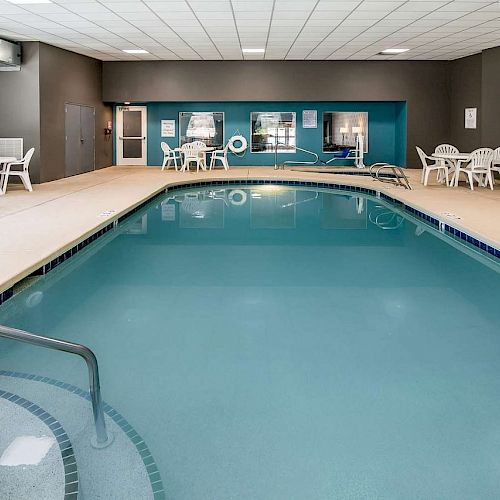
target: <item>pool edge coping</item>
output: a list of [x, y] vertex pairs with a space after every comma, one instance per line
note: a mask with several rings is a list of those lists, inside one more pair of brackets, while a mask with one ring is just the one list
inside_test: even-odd
[[477, 251], [495, 261], [500, 262], [500, 246], [482, 235], [464, 228], [457, 224], [452, 224], [431, 210], [423, 208], [417, 204], [403, 201], [389, 194], [383, 185], [376, 189], [343, 181], [333, 182], [306, 180], [297, 176], [298, 178], [269, 177], [264, 174], [251, 176], [248, 173], [246, 177], [242, 176], [233, 178], [204, 178], [180, 180], [168, 182], [130, 205], [126, 208], [114, 214], [101, 223], [93, 227], [76, 239], [67, 244], [63, 245], [49, 256], [41, 259], [4, 283], [0, 283], [0, 306], [14, 296], [14, 287], [27, 277], [44, 275], [114, 228], [156, 198], [176, 189], [185, 189], [198, 186], [202, 187], [230, 185], [260, 185], [271, 184], [295, 187], [304, 187], [339, 190], [370, 195], [384, 200], [420, 219], [432, 225], [441, 232], [451, 238], [476, 247]]

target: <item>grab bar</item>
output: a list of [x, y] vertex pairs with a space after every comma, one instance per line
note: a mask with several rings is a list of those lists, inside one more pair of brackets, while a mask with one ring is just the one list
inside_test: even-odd
[[86, 346], [54, 338], [41, 336], [18, 329], [13, 328], [0, 325], [0, 337], [51, 349], [76, 354], [84, 359], [88, 368], [90, 393], [93, 411], [93, 415], [96, 431], [96, 442], [95, 447], [102, 448], [111, 443], [111, 436], [108, 437], [104, 418], [103, 405], [101, 397], [98, 364], [95, 354]]
[[[408, 178], [400, 166], [392, 165], [385, 163], [375, 163], [369, 167], [370, 174], [373, 178], [382, 182], [394, 184], [397, 186], [401, 186], [408, 190], [412, 190], [410, 183]], [[381, 177], [381, 173], [384, 169], [389, 169], [392, 173], [394, 177]]]
[[319, 162], [319, 157], [317, 153], [301, 148], [295, 145], [291, 145], [283, 143], [277, 141], [275, 147], [275, 164], [274, 169], [277, 170], [281, 167], [278, 164], [278, 146], [281, 145], [294, 148], [295, 151], [301, 151], [311, 155], [315, 157], [315, 161], [297, 161], [289, 160], [284, 162], [281, 168], [284, 169], [285, 165], [292, 165], [290, 164], [299, 165], [314, 165]]

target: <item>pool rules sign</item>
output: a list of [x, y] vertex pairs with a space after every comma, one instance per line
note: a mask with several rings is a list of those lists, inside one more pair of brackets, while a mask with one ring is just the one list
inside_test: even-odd
[[477, 127], [477, 108], [465, 108], [465, 128], [468, 129], [476, 129]]

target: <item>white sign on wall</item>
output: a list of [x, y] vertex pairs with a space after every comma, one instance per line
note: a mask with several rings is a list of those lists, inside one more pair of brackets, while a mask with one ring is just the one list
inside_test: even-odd
[[303, 110], [302, 123], [303, 128], [317, 128], [317, 110]]
[[161, 137], [175, 137], [175, 120], [161, 120]]
[[465, 128], [468, 129], [476, 129], [477, 125], [477, 108], [465, 108]]

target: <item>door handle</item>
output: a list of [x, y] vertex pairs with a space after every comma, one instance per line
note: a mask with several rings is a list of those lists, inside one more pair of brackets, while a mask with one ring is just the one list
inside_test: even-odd
[[134, 139], [138, 140], [139, 139], [144, 140], [147, 138], [145, 137], [119, 137], [120, 140]]

